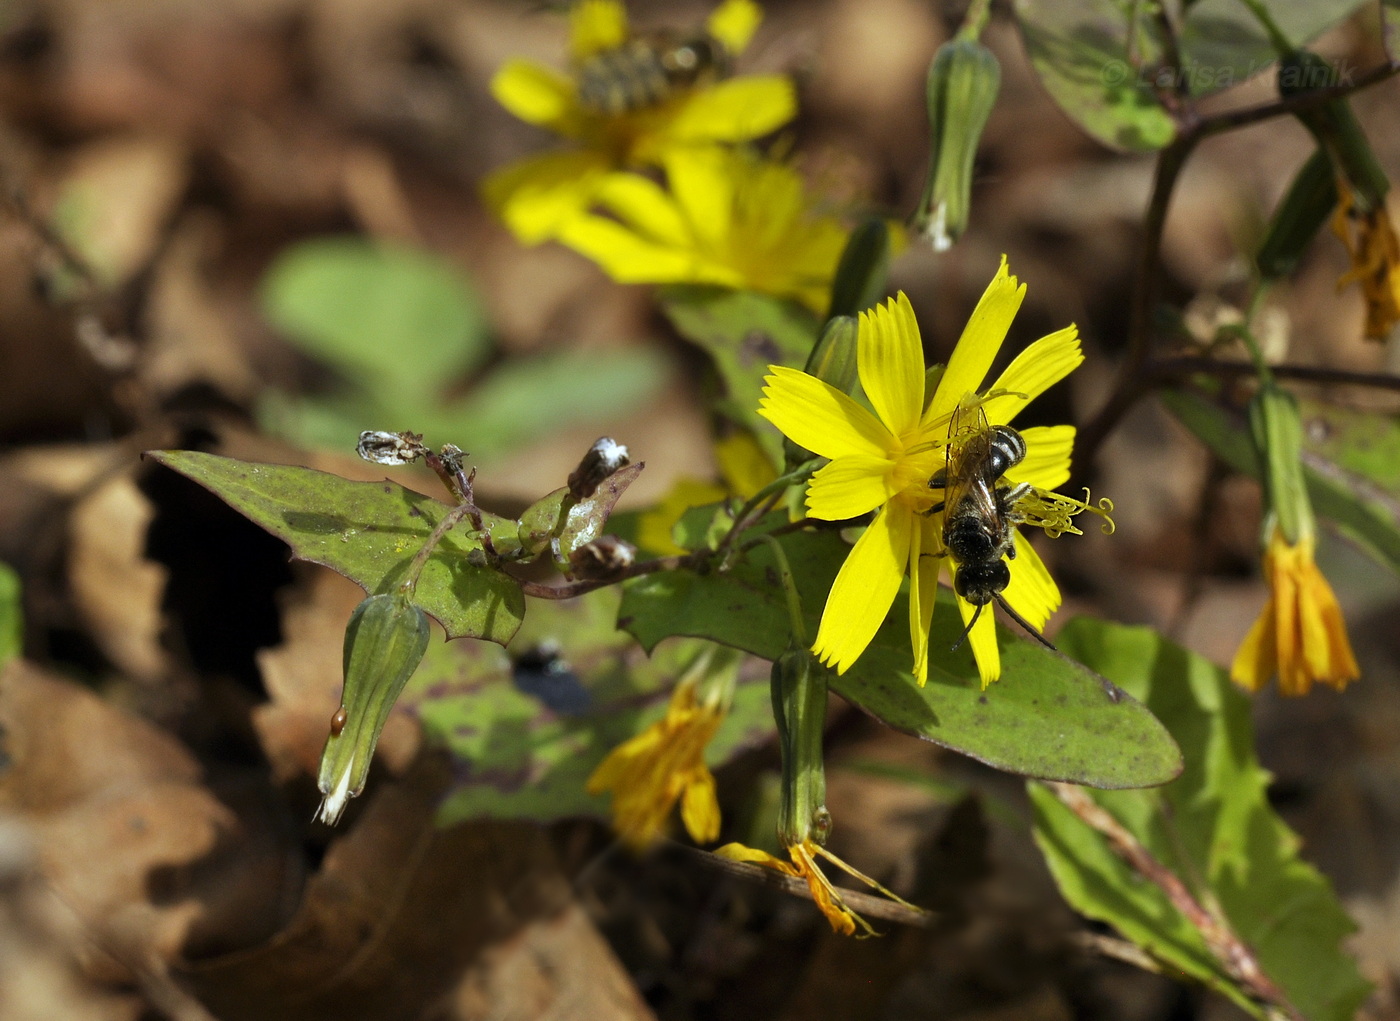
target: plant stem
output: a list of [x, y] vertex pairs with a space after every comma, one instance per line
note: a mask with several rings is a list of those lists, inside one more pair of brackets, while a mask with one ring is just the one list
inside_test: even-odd
[[1079, 786], [1049, 781], [1046, 786], [1082, 821], [1104, 837], [1113, 851], [1138, 873], [1162, 890], [1172, 904], [1200, 933], [1208, 949], [1231, 978], [1256, 1000], [1289, 1021], [1306, 1021], [1263, 969], [1254, 953], [1233, 931], [1225, 920], [1206, 909], [1178, 876], [1159, 860], [1110, 813], [1099, 805]]

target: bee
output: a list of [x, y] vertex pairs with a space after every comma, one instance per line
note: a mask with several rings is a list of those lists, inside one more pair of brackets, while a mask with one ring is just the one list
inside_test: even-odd
[[631, 38], [620, 46], [594, 54], [580, 62], [575, 69], [578, 101], [586, 109], [594, 113], [614, 116], [658, 106], [679, 92], [705, 82], [723, 77], [728, 71], [728, 55], [722, 42], [702, 32], [687, 36], [661, 33]]
[[1018, 431], [1007, 425], [989, 426], [982, 408], [975, 409], [976, 421], [970, 425], [963, 425], [968, 412], [959, 406], [950, 427], [946, 466], [929, 478], [929, 488], [944, 490], [944, 500], [928, 512], [944, 511], [942, 540], [947, 554], [954, 562], [954, 592], [976, 608], [955, 649], [963, 643], [984, 607], [994, 601], [1043, 645], [1054, 647], [1001, 596], [1011, 580], [1006, 560], [1016, 558], [1015, 526], [1025, 520], [1017, 505], [1033, 489], [1028, 483], [1014, 484], [1004, 476], [1026, 457], [1026, 442]]

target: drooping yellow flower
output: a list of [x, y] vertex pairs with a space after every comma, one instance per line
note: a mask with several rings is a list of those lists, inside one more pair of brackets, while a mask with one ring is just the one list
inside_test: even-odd
[[1357, 208], [1356, 198], [1344, 179], [1339, 179], [1340, 198], [1332, 222], [1333, 229], [1346, 247], [1353, 267], [1338, 280], [1339, 290], [1354, 282], [1361, 287], [1367, 310], [1365, 337], [1384, 341], [1400, 319], [1400, 243], [1383, 200], [1365, 213]]
[[1359, 676], [1359, 668], [1350, 644], [1341, 610], [1333, 591], [1314, 561], [1315, 536], [1304, 531], [1296, 545], [1289, 544], [1281, 529], [1274, 526], [1264, 557], [1264, 573], [1271, 592], [1267, 603], [1235, 656], [1231, 669], [1232, 680], [1257, 692], [1277, 673], [1280, 693], [1290, 696], [1305, 696], [1315, 682], [1325, 683], [1340, 691]]
[[[491, 91], [500, 103], [519, 118], [573, 141], [574, 147], [530, 157], [496, 172], [482, 186], [487, 200], [521, 241], [532, 245], [550, 239], [562, 223], [589, 206], [600, 183], [614, 170], [662, 165], [668, 155], [700, 146], [749, 141], [768, 134], [789, 121], [797, 111], [792, 81], [781, 75], [757, 75], [720, 79], [704, 78], [666, 90], [653, 101], [618, 109], [601, 108], [580, 97], [579, 81], [590, 61], [611, 60], [614, 73], [626, 79], [629, 62], [626, 46], [646, 44], [631, 40], [625, 9], [618, 0], [582, 0], [571, 9], [572, 74], [524, 59], [512, 59], [492, 78]], [[754, 0], [724, 0], [707, 21], [706, 34], [726, 58], [743, 51], [762, 17]]]
[[713, 148], [670, 153], [664, 160], [668, 188], [638, 174], [612, 174], [597, 186], [593, 200], [611, 216], [588, 214], [572, 217], [558, 229], [558, 240], [597, 262], [612, 277], [622, 283], [687, 283], [712, 284], [794, 298], [821, 313], [829, 300], [831, 282], [849, 231], [835, 217], [819, 212], [799, 173], [787, 164], [764, 159], [744, 150]]
[[[947, 464], [946, 446], [963, 410], [978, 407], [988, 426], [1007, 425], [1024, 406], [1083, 362], [1075, 326], [1068, 326], [1028, 346], [987, 389], [982, 386], [1026, 291], [1008, 271], [1005, 259], [975, 309], [930, 400], [925, 400], [925, 369], [919, 331], [909, 301], [903, 294], [859, 318], [858, 373], [874, 414], [842, 392], [802, 372], [772, 365], [759, 411], [799, 446], [831, 460], [812, 479], [806, 500], [810, 517], [838, 521], [877, 511], [835, 578], [813, 649], [826, 664], [843, 673], [857, 660], [879, 629], [906, 575], [910, 578], [909, 622], [916, 680], [923, 685], [927, 676], [928, 635], [940, 566], [952, 567], [943, 544], [942, 491], [929, 488], [932, 475]], [[1092, 507], [1048, 491], [1067, 481], [1074, 430], [1071, 425], [1022, 429], [1027, 452], [1023, 460], [1005, 473], [1005, 482], [1029, 487], [1019, 504], [1021, 523], [1045, 528], [1051, 536], [1073, 530], [1072, 515]], [[1016, 532], [1014, 559], [1005, 559], [1011, 579], [1001, 596], [1031, 626], [1041, 628], [1061, 602], [1058, 588], [1032, 547]], [[968, 635], [984, 686], [999, 677], [1000, 663], [992, 613], [979, 614]], [[958, 596], [964, 623], [974, 620], [975, 607]]]
[[705, 751], [726, 715], [720, 698], [700, 700], [694, 676], [677, 683], [665, 716], [613, 750], [593, 772], [586, 787], [590, 795], [611, 791], [614, 828], [625, 842], [639, 850], [648, 846], [663, 830], [673, 807], [680, 801], [682, 822], [696, 843], [709, 843], [719, 836], [721, 818], [713, 776], [705, 762]]

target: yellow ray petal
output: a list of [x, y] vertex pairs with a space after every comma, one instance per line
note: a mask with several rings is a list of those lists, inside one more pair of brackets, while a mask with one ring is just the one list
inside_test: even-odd
[[729, 54], [738, 54], [745, 50], [763, 18], [762, 9], [752, 0], [725, 0], [711, 14], [706, 23], [708, 33], [723, 44]]
[[563, 152], [552, 152], [528, 158], [492, 173], [482, 185], [483, 196], [519, 240], [526, 245], [538, 244], [553, 237], [565, 223], [581, 214], [590, 204], [598, 187], [608, 175], [606, 160], [600, 154], [586, 150], [572, 150]]
[[[917, 588], [920, 611], [914, 643], [915, 678], [920, 687], [926, 683], [929, 640], [929, 632], [936, 602], [939, 576], [942, 558], [928, 554], [941, 548], [941, 517], [934, 519], [921, 517], [915, 524], [922, 531], [921, 544], [921, 555], [918, 560], [917, 573], [911, 572], [911, 589]], [[923, 672], [919, 670], [919, 662], [923, 662]]]
[[918, 425], [923, 405], [924, 363], [919, 330], [908, 298], [901, 290], [897, 297], [859, 316], [858, 363], [861, 383], [877, 414], [894, 435], [904, 436], [914, 431]]
[[[656, 144], [663, 147], [711, 142], [737, 142], [753, 140], [768, 134], [792, 120], [798, 111], [794, 86], [787, 77], [779, 75], [751, 75], [721, 81], [712, 87], [695, 91], [677, 112]], [[660, 159], [660, 154], [640, 152], [638, 159]]]
[[695, 282], [735, 286], [740, 282], [731, 271], [703, 260], [694, 252], [667, 247], [640, 236], [616, 221], [595, 215], [578, 215], [557, 228], [556, 236], [559, 241], [595, 261], [612, 278], [622, 283], [650, 283]]
[[887, 505], [867, 529], [848, 556], [834, 582], [825, 607], [813, 651], [828, 665], [843, 673], [853, 664], [868, 645], [888, 613], [905, 572], [911, 538], [913, 512], [896, 501]]
[[1052, 490], [1064, 484], [1070, 476], [1072, 450], [1076, 432], [1074, 425], [1032, 427], [1020, 431], [1026, 443], [1027, 453], [1022, 462], [1007, 473], [1008, 480], [1017, 483], [1024, 482], [1041, 489]]
[[1237, 652], [1231, 665], [1230, 674], [1232, 680], [1252, 691], [1260, 691], [1277, 670], [1277, 638], [1274, 625], [1275, 615], [1274, 599], [1271, 595], [1263, 610], [1251, 628]]
[[742, 156], [713, 147], [702, 147], [671, 152], [666, 161], [667, 180], [680, 214], [685, 218], [687, 235], [699, 241], [699, 246], [714, 251], [719, 249], [734, 220], [734, 198]]
[[696, 843], [709, 843], [718, 838], [721, 825], [721, 814], [717, 799], [715, 779], [708, 769], [702, 768], [694, 771], [689, 778], [682, 795], [681, 804], [681, 818], [687, 832]]
[[500, 104], [521, 120], [566, 135], [576, 135], [579, 114], [574, 83], [570, 77], [552, 68], [527, 60], [517, 58], [507, 61], [491, 80], [490, 90]]
[[835, 459], [848, 456], [887, 457], [895, 440], [881, 422], [847, 395], [824, 382], [801, 371], [781, 366], [770, 366], [770, 375], [766, 377], [759, 413], [800, 446], [820, 456]]
[[892, 462], [885, 458], [851, 455], [834, 460], [816, 473], [810, 483], [807, 498], [807, 508], [809, 516], [823, 520], [841, 520], [862, 515], [889, 501], [896, 489], [891, 473]]
[[[1000, 659], [992, 604], [987, 604], [972, 627], [967, 641], [974, 655], [984, 689], [1000, 677]], [[972, 620], [976, 607], [961, 597], [955, 597], [965, 626]]]
[[673, 197], [657, 183], [637, 173], [610, 174], [597, 188], [597, 201], [605, 206], [627, 225], [646, 237], [672, 247], [682, 248], [690, 245], [690, 233], [684, 218]]
[[1003, 256], [997, 273], [976, 306], [950, 358], [936, 393], [925, 414], [925, 421], [930, 422], [948, 416], [964, 396], [982, 390], [982, 384], [1024, 298], [1025, 287], [1009, 274], [1006, 257]]
[[1016, 537], [1017, 557], [1009, 562], [1010, 582], [1002, 596], [1029, 623], [1038, 630], [1043, 630], [1045, 624], [1062, 603], [1061, 595], [1057, 585], [1039, 555], [1023, 533], [1017, 532]]
[[599, 52], [620, 47], [627, 40], [629, 32], [628, 19], [625, 7], [617, 0], [576, 0], [570, 11], [570, 51], [576, 61], [585, 59]]
[[992, 386], [990, 390], [1005, 390], [1026, 396], [1006, 396], [989, 400], [984, 405], [990, 425], [1008, 424], [1025, 405], [1079, 366], [1084, 361], [1076, 327], [1072, 325], [1035, 341], [1017, 356]]

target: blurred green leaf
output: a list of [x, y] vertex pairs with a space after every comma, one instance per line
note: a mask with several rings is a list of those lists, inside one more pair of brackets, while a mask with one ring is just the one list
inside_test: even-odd
[[[906, 602], [902, 595], [870, 647], [850, 670], [830, 682], [834, 691], [893, 728], [943, 745], [1006, 771], [1107, 787], [1125, 787], [1165, 783], [1181, 770], [1180, 754], [1168, 734], [1144, 707], [1072, 660], [997, 628], [1004, 675], [984, 692], [969, 648], [947, 653], [963, 629], [950, 594], [942, 591], [930, 638], [932, 650], [928, 684], [920, 689], [912, 679]], [[787, 612], [770, 551], [765, 543], [747, 552], [730, 570], [705, 573], [663, 572], [628, 581], [618, 623], [649, 649], [671, 634], [707, 637], [772, 660], [782, 653], [788, 637]], [[781, 536], [813, 635], [833, 578], [850, 548], [833, 532], [799, 532]]]
[[[1202, 96], [1235, 85], [1273, 66], [1279, 55], [1258, 20], [1240, 0], [1196, 0], [1184, 15], [1180, 36], [1180, 46], [1187, 73], [1184, 79], [1193, 96]], [[1348, 17], [1363, 4], [1364, 0], [1267, 0], [1265, 6], [1285, 37], [1297, 47], [1301, 47]]]
[[665, 379], [665, 362], [656, 352], [641, 348], [612, 352], [569, 351], [501, 363], [464, 396], [445, 405], [428, 393], [378, 394], [362, 388], [326, 397], [292, 398], [282, 394], [269, 394], [260, 405], [260, 416], [268, 428], [306, 445], [352, 450], [360, 432], [370, 428], [398, 431], [409, 429], [444, 442], [453, 442], [470, 451], [478, 465], [498, 461], [515, 449], [565, 426], [615, 418], [619, 409], [638, 407], [653, 396]]
[[[1303, 462], [1306, 487], [1315, 513], [1333, 522], [1339, 530], [1381, 563], [1400, 574], [1400, 422], [1392, 415], [1342, 408], [1313, 400], [1300, 400], [1303, 422]], [[1230, 466], [1257, 479], [1262, 476], [1243, 414], [1195, 390], [1179, 389], [1162, 391], [1161, 398], [1169, 410]]]
[[[1255, 17], [1240, 0], [1196, 0], [1181, 13], [1178, 43], [1181, 67], [1166, 69], [1162, 30], [1154, 13], [1158, 5], [1107, 0], [1061, 0], [1055, 3], [1015, 0], [1016, 14], [1031, 61], [1044, 86], [1064, 112], [1094, 138], [1115, 149], [1139, 152], [1161, 149], [1176, 136], [1176, 124], [1157, 96], [1185, 91], [1197, 98], [1237, 85], [1277, 63], [1278, 54]], [[1272, 17], [1295, 47], [1303, 45], [1359, 8], [1361, 0], [1272, 0], [1267, 5]]]
[[[376, 595], [397, 582], [448, 508], [445, 504], [391, 482], [356, 482], [304, 467], [250, 463], [206, 453], [187, 451], [152, 451], [147, 455], [212, 491], [240, 513], [289, 544], [295, 557], [330, 567]], [[441, 622], [449, 638], [474, 637], [504, 644], [516, 633], [524, 613], [524, 598], [517, 583], [501, 572], [467, 563], [466, 553], [481, 547], [465, 521], [447, 534], [427, 560], [414, 595], [414, 604]], [[513, 544], [519, 531], [515, 522], [485, 513], [484, 520], [493, 537]]]
[[818, 322], [810, 312], [798, 304], [763, 295], [719, 288], [678, 286], [664, 289], [659, 296], [662, 310], [681, 334], [708, 352], [714, 360], [724, 390], [714, 403], [724, 416], [750, 429], [760, 441], [775, 466], [783, 464], [782, 437], [772, 425], [757, 415], [763, 380], [771, 363], [798, 368], [804, 366], [818, 335]]
[[[664, 714], [674, 682], [697, 653], [701, 642], [670, 641], [649, 658], [615, 625], [619, 595], [615, 589], [604, 589], [567, 601], [532, 601], [527, 620], [507, 649], [483, 643], [441, 643], [432, 647], [400, 701], [453, 756], [456, 781], [438, 813], [441, 826], [480, 816], [529, 818], [544, 821], [583, 814], [605, 815], [608, 798], [587, 794], [586, 780], [609, 751]], [[707, 761], [716, 767], [743, 749], [770, 739], [773, 730], [766, 669], [742, 672], [731, 711], [707, 750]], [[539, 655], [542, 648], [558, 655]]]
[[23, 648], [24, 627], [21, 594], [21, 583], [18, 574], [7, 564], [0, 562], [0, 668], [10, 660], [22, 654]]
[[390, 246], [355, 237], [327, 237], [305, 241], [282, 252], [263, 281], [263, 306], [269, 321], [305, 351], [342, 371], [345, 375], [392, 405], [402, 395], [428, 402], [486, 356], [489, 344], [485, 314], [461, 271], [443, 259], [424, 251]]
[[[1269, 777], [1255, 759], [1249, 699], [1230, 684], [1224, 671], [1147, 630], [1080, 618], [1069, 623], [1057, 636], [1061, 647], [1142, 700], [1165, 723], [1181, 747], [1187, 767], [1178, 780], [1154, 790], [1095, 792], [1092, 796], [1193, 891], [1197, 899], [1221, 912], [1237, 935], [1254, 950], [1263, 968], [1309, 1021], [1343, 1021], [1351, 1017], [1370, 989], [1338, 942], [1356, 927], [1340, 907], [1326, 879], [1297, 856], [1298, 839], [1269, 807], [1266, 792]], [[1031, 784], [1036, 837], [1064, 896], [1077, 911], [1111, 925], [1164, 963], [1218, 989], [1257, 1018], [1265, 1014], [1234, 984], [1198, 934], [1156, 885], [1144, 881], [1110, 850], [1106, 842], [1045, 788]]]
[[572, 423], [615, 419], [621, 409], [635, 409], [654, 396], [666, 378], [666, 361], [653, 350], [638, 347], [612, 351], [563, 351], [530, 358], [504, 362], [482, 380], [466, 397], [424, 417], [445, 435], [464, 436], [464, 444], [482, 461], [501, 457], [513, 449]]
[[1055, 3], [1015, 0], [1016, 15], [1031, 62], [1040, 80], [1062, 111], [1091, 136], [1114, 149], [1133, 152], [1155, 151], [1169, 144], [1176, 135], [1175, 121], [1158, 100], [1150, 74], [1139, 70], [1159, 63], [1162, 58], [1161, 38], [1149, 12], [1151, 4], [1124, 4], [1113, 0], [1063, 0]]

